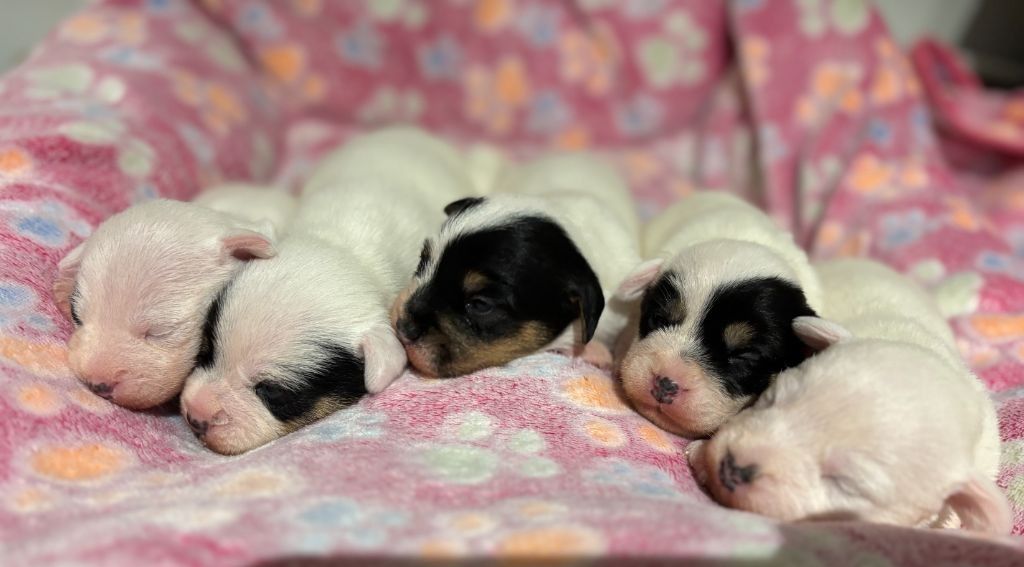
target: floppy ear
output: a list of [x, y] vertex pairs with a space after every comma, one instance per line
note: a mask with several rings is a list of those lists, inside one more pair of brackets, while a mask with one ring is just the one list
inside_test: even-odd
[[75, 289], [77, 275], [80, 267], [84, 251], [84, 241], [70, 251], [58, 264], [58, 271], [51, 289], [55, 303], [60, 311], [68, 320], [72, 319], [70, 303], [70, 298]]
[[259, 258], [264, 259], [274, 257], [277, 253], [275, 242], [275, 230], [269, 222], [264, 222], [254, 229], [237, 227], [230, 230], [220, 239], [226, 256], [245, 261]]
[[971, 477], [946, 498], [946, 505], [960, 518], [962, 527], [967, 530], [1002, 535], [1009, 534], [1013, 525], [1012, 514], [1004, 494], [993, 481], [977, 473], [972, 473]]
[[361, 343], [362, 350], [365, 361], [365, 387], [369, 393], [374, 394], [381, 392], [404, 372], [407, 362], [407, 356], [404, 348], [395, 335], [393, 329], [389, 326], [379, 325], [372, 328], [363, 339]]
[[579, 311], [579, 318], [581, 322], [582, 331], [581, 344], [586, 344], [592, 339], [604, 308], [604, 296], [596, 275], [588, 268], [587, 273], [570, 282], [568, 294], [571, 302], [575, 304]]
[[649, 285], [659, 276], [661, 267], [664, 263], [664, 259], [652, 259], [639, 264], [626, 278], [619, 286], [614, 295], [615, 298], [623, 301], [633, 301], [639, 299], [643, 294]]
[[446, 205], [444, 209], [445, 214], [449, 216], [460, 213], [465, 210], [481, 203], [484, 201], [484, 197], [469, 197], [457, 200]]
[[852, 337], [851, 333], [838, 323], [818, 317], [808, 316], [801, 316], [794, 319], [792, 325], [793, 331], [802, 342], [814, 350], [819, 352], [834, 344]]

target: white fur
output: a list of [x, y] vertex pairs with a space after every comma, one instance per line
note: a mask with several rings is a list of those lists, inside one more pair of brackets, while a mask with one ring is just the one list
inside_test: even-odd
[[255, 223], [266, 222], [270, 224], [277, 236], [281, 237], [289, 225], [297, 207], [297, 200], [289, 194], [276, 188], [235, 182], [218, 185], [204, 191], [193, 199], [194, 203]]
[[[993, 482], [999, 462], [999, 438], [994, 408], [984, 388], [957, 355], [951, 331], [924, 291], [907, 279], [881, 265], [861, 260], [843, 260], [821, 265], [819, 270], [826, 293], [825, 319], [800, 317], [793, 326], [809, 345], [824, 350], [797, 367], [781, 373], [757, 403], [723, 426], [710, 442], [695, 447], [689, 454], [699, 476], [707, 481], [715, 497], [728, 505], [789, 520], [845, 518], [908, 525], [940, 524], [955, 513], [968, 529], [1006, 534], [1012, 524], [1005, 498]], [[758, 471], [752, 482], [729, 489], [720, 481], [720, 462], [728, 452], [739, 466], [757, 465]]]
[[366, 358], [365, 384], [370, 393], [382, 390], [405, 369], [405, 352], [389, 326], [388, 309], [416, 266], [422, 241], [442, 224], [445, 205], [473, 191], [467, 175], [452, 163], [453, 150], [422, 132], [404, 128], [383, 131], [357, 138], [324, 160], [307, 185], [290, 235], [280, 244], [278, 258], [241, 272], [224, 297], [212, 368], [198, 368], [188, 380], [181, 400], [184, 413], [217, 423], [203, 439], [210, 448], [223, 453], [243, 452], [288, 432], [291, 427], [276, 420], [255, 395], [253, 385], [266, 378], [284, 384], [291, 378], [286, 369], [315, 363], [320, 351], [311, 344], [324, 341], [348, 347]]
[[683, 199], [653, 219], [644, 232], [644, 252], [647, 258], [658, 258], [666, 260], [665, 270], [676, 266], [685, 271], [688, 265], [684, 259], [676, 257], [682, 250], [706, 242], [735, 241], [751, 244], [765, 257], [765, 261], [752, 263], [745, 271], [740, 265], [721, 275], [721, 281], [734, 281], [745, 276], [747, 270], [750, 276], [761, 277], [767, 274], [775, 275], [798, 285], [804, 292], [810, 306], [817, 311], [822, 306], [822, 295], [820, 283], [803, 250], [794, 242], [791, 234], [781, 229], [764, 213], [741, 199], [730, 194], [714, 192], [701, 192]]
[[285, 227], [263, 220], [268, 211], [285, 211], [273, 219], [275, 223], [284, 223], [293, 200], [283, 193], [235, 185], [228, 195], [216, 190], [203, 202], [211, 207], [162, 199], [134, 206], [108, 219], [86, 240], [62, 259], [54, 286], [55, 300], [69, 319], [72, 292], [77, 288], [77, 312], [84, 325], [75, 329], [69, 341], [69, 365], [82, 382], [118, 404], [139, 409], [161, 404], [177, 394], [190, 370], [198, 348], [202, 324], [211, 300], [247, 259], [273, 256], [275, 234]]

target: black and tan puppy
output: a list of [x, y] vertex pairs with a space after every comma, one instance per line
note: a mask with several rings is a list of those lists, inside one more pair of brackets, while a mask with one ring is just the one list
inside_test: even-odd
[[610, 349], [628, 320], [630, 305], [606, 300], [639, 260], [636, 216], [628, 190], [619, 176], [607, 165], [590, 154], [564, 154], [550, 156], [503, 173], [493, 196], [459, 200], [446, 207], [447, 219], [437, 236], [426, 241], [411, 285], [400, 295], [391, 315], [412, 365], [427, 376], [451, 377], [502, 364], [546, 348], [575, 352], [593, 364], [608, 367], [611, 362]]

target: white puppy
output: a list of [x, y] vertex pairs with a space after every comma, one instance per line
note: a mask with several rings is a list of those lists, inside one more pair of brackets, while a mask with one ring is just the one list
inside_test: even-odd
[[326, 159], [308, 181], [289, 237], [280, 243], [276, 259], [247, 266], [218, 298], [208, 320], [205, 347], [197, 367], [188, 380], [182, 396], [182, 411], [197, 435], [211, 450], [232, 455], [254, 448], [352, 403], [366, 392], [379, 392], [405, 370], [406, 354], [389, 326], [388, 309], [417, 264], [420, 245], [444, 221], [444, 205], [473, 192], [471, 180], [459, 166], [459, 154], [443, 143], [415, 129], [387, 129], [355, 139]]
[[843, 260], [822, 265], [819, 270], [826, 293], [826, 319], [805, 316], [794, 321], [795, 331], [812, 347], [823, 350], [795, 368], [782, 372], [754, 405], [726, 423], [710, 441], [690, 446], [690, 458], [698, 477], [706, 482], [714, 496], [726, 505], [787, 520], [812, 519], [851, 519], [913, 526], [955, 524], [954, 513], [967, 529], [1007, 534], [1012, 524], [1006, 499], [993, 481], [999, 464], [999, 436], [994, 408], [983, 385], [971, 374], [957, 354], [951, 331], [922, 288], [882, 265], [862, 260]]
[[762, 212], [729, 194], [705, 192], [685, 198], [653, 220], [645, 232], [645, 253], [653, 259], [640, 265], [621, 286], [616, 296], [625, 303], [643, 296], [639, 317], [623, 340], [627, 348], [620, 370], [625, 392], [642, 415], [668, 431], [689, 437], [706, 436], [760, 394], [779, 371], [802, 362], [807, 350], [792, 330], [792, 321], [799, 316], [813, 315], [821, 302], [820, 286], [804, 252]]
[[424, 244], [421, 267], [394, 307], [393, 318], [412, 364], [425, 375], [447, 377], [465, 374], [490, 366], [497, 366], [545, 348], [574, 350], [590, 342], [581, 352], [584, 359], [602, 366], [611, 366], [609, 350], [625, 325], [632, 305], [605, 301], [639, 260], [636, 216], [627, 186], [611, 167], [590, 153], [554, 154], [518, 167], [509, 167], [499, 176], [493, 196], [460, 200], [445, 208], [449, 216], [437, 236]]
[[62, 260], [52, 289], [56, 303], [75, 326], [69, 342], [69, 365], [78, 378], [94, 392], [122, 406], [140, 410], [166, 402], [178, 394], [195, 361], [207, 312], [214, 298], [244, 262], [256, 258], [269, 258], [275, 254], [274, 241], [294, 209], [294, 198], [280, 191], [234, 184], [202, 194], [196, 204], [167, 200], [157, 200], [137, 205], [107, 219], [95, 232]]

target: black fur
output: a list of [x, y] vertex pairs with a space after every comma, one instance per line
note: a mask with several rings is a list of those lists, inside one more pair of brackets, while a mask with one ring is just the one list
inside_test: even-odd
[[639, 334], [641, 339], [654, 331], [671, 325], [675, 325], [682, 322], [678, 314], [683, 312], [684, 308], [679, 292], [669, 279], [669, 274], [664, 274], [645, 293], [641, 303], [641, 314], [639, 324]]
[[[716, 290], [705, 307], [698, 329], [704, 355], [699, 362], [711, 376], [717, 377], [728, 394], [735, 398], [759, 395], [768, 387], [773, 376], [783, 370], [800, 364], [808, 354], [802, 342], [792, 330], [792, 320], [799, 316], [815, 316], [800, 288], [780, 278], [768, 277], [730, 283]], [[682, 323], [677, 314], [684, 312], [679, 292], [665, 274], [646, 292], [641, 305], [640, 332], [641, 339], [654, 331]], [[732, 349], [725, 344], [724, 334], [726, 327], [735, 323], [746, 323], [753, 331], [751, 342]]]
[[418, 263], [414, 273], [414, 275], [418, 277], [422, 274], [431, 258], [432, 252], [431, 243], [429, 239], [425, 239], [423, 245]]
[[282, 422], [294, 421], [306, 417], [319, 401], [324, 398], [330, 398], [339, 403], [344, 404], [352, 403], [366, 393], [364, 378], [365, 363], [356, 353], [347, 347], [330, 343], [317, 343], [316, 347], [322, 354], [321, 362], [313, 369], [283, 369], [293, 375], [302, 386], [298, 388], [288, 387], [270, 380], [264, 380], [254, 385], [254, 391], [266, 407], [276, 419]]
[[[792, 329], [792, 321], [798, 316], [815, 316], [800, 288], [780, 278], [759, 278], [730, 284], [718, 289], [713, 295], [705, 312], [700, 327], [701, 338], [706, 356], [704, 363], [712, 368], [729, 394], [734, 397], [759, 395], [768, 387], [773, 376], [784, 369], [799, 365], [806, 357], [806, 349]], [[753, 328], [754, 334], [750, 343], [731, 350], [725, 344], [724, 331], [728, 324], [744, 322]]]
[[78, 312], [77, 306], [80, 299], [80, 295], [77, 286], [73, 290], [69, 298], [69, 305], [72, 321], [77, 326], [83, 325]]
[[[453, 241], [442, 251], [432, 280], [417, 290], [406, 304], [406, 320], [401, 323], [415, 337], [437, 326], [438, 315], [445, 315], [461, 327], [462, 333], [487, 341], [512, 335], [526, 322], [540, 322], [550, 333], [552, 339], [563, 331], [575, 320], [583, 317], [586, 342], [592, 337], [604, 307], [604, 298], [597, 276], [564, 230], [552, 220], [541, 216], [527, 216], [511, 220], [508, 224], [467, 234]], [[490, 281], [485, 288], [467, 297], [463, 287], [465, 276], [471, 272], [481, 273]]]
[[444, 209], [445, 214], [449, 216], [455, 215], [484, 202], [484, 197], [468, 197], [466, 198], [460, 199], [446, 205]]
[[227, 288], [224, 288], [215, 298], [211, 304], [203, 327], [202, 336], [199, 349], [196, 356], [195, 365], [199, 368], [208, 368], [212, 366], [214, 360], [216, 340], [216, 330], [219, 320], [223, 299]]

